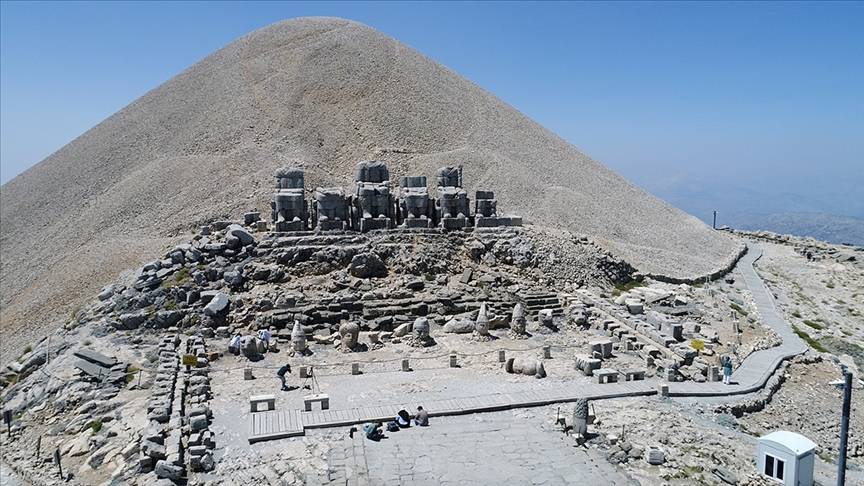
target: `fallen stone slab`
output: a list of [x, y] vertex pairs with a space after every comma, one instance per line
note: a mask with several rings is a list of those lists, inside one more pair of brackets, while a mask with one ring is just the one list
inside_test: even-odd
[[109, 357], [88, 349], [83, 348], [73, 352], [73, 355], [84, 360], [101, 366], [110, 368], [119, 362], [115, 357]]

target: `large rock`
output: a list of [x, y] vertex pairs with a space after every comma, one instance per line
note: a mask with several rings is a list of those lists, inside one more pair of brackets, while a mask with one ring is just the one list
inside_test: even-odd
[[472, 333], [475, 329], [475, 322], [468, 319], [451, 319], [444, 325], [443, 330], [446, 333], [454, 333], [459, 334]]
[[165, 460], [158, 460], [155, 466], [154, 471], [157, 477], [169, 479], [176, 482], [182, 478], [184, 474], [184, 468], [168, 462]]
[[250, 245], [255, 242], [254, 236], [241, 226], [236, 224], [232, 224], [227, 227], [226, 234], [237, 238], [242, 246]]
[[220, 292], [216, 294], [204, 308], [204, 313], [209, 316], [214, 317], [224, 313], [227, 309], [229, 304], [229, 299], [227, 295]]
[[349, 269], [350, 274], [358, 278], [366, 278], [385, 277], [387, 274], [387, 269], [380, 257], [373, 253], [361, 253], [353, 257], [350, 264]]
[[240, 349], [243, 355], [247, 357], [252, 357], [259, 356], [260, 353], [258, 351], [259, 348], [258, 343], [259, 340], [253, 336], [242, 336], [240, 343]]

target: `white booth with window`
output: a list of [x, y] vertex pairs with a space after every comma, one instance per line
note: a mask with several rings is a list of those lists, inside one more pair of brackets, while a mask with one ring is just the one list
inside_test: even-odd
[[786, 486], [813, 486], [814, 454], [817, 445], [805, 436], [790, 431], [776, 431], [759, 438], [757, 444], [757, 469], [764, 476]]

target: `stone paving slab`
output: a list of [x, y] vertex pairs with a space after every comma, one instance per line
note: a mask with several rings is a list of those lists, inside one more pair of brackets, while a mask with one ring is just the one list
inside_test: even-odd
[[[762, 388], [781, 362], [806, 351], [808, 346], [795, 334], [791, 327], [777, 312], [773, 297], [752, 266], [761, 255], [761, 250], [750, 246], [739, 264], [746, 283], [752, 294], [764, 324], [775, 330], [784, 339], [780, 346], [752, 353], [732, 375], [733, 385], [725, 385], [720, 382], [696, 383], [668, 383], [670, 396], [690, 396], [701, 397], [746, 394]], [[566, 386], [507, 393], [496, 393], [477, 396], [424, 401], [423, 405], [431, 417], [439, 417], [470, 414], [549, 405], [556, 403], [573, 402], [581, 398], [595, 400], [654, 395], [658, 393], [656, 382], [641, 380], [602, 384], [582, 384], [578, 387]], [[267, 412], [251, 415], [250, 442], [302, 435], [304, 428], [324, 428], [393, 420], [397, 410], [392, 407], [370, 406], [350, 410], [302, 412], [291, 410]], [[286, 418], [267, 421], [262, 414], [286, 414]], [[286, 430], [273, 428], [273, 423], [285, 424]], [[256, 420], [263, 421], [256, 426]]]

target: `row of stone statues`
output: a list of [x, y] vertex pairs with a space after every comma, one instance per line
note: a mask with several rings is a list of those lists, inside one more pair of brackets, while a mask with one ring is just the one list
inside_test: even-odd
[[346, 195], [342, 187], [315, 188], [311, 208], [305, 197], [304, 171], [298, 168], [282, 168], [276, 171], [276, 191], [271, 205], [272, 209], [271, 217], [275, 232], [305, 231], [315, 228], [323, 231], [350, 230], [363, 232], [397, 227], [458, 229], [472, 226], [487, 227], [521, 225], [521, 218], [513, 216], [498, 216], [497, 201], [492, 191], [476, 191], [474, 213], [470, 212], [470, 200], [462, 185], [462, 167], [444, 167], [437, 171], [437, 198], [430, 198], [427, 188], [427, 178], [423, 176], [402, 177], [398, 195], [391, 194], [390, 175], [385, 163], [377, 161], [363, 161], [358, 164], [355, 173], [355, 189], [353, 195]]

